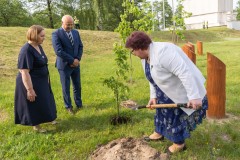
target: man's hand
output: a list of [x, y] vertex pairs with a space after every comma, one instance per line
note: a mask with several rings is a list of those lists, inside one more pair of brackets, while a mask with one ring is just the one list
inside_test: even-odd
[[71, 67], [78, 67], [79, 65], [79, 60], [78, 59], [74, 59], [73, 65], [72, 63], [70, 66]]

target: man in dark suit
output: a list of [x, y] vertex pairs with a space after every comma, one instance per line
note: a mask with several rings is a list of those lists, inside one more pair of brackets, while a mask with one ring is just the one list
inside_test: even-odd
[[80, 61], [82, 56], [83, 50], [83, 45], [78, 31], [74, 29], [73, 28], [74, 22], [73, 18], [69, 15], [64, 15], [62, 18], [62, 27], [58, 29], [52, 33], [52, 44], [55, 52], [57, 56], [56, 62], [56, 66], [59, 72], [62, 86], [62, 89], [65, 107], [70, 114], [73, 114], [73, 107], [71, 102], [70, 91], [70, 78], [72, 81], [73, 86], [74, 100], [76, 105], [78, 109], [82, 107], [81, 91], [80, 67]]

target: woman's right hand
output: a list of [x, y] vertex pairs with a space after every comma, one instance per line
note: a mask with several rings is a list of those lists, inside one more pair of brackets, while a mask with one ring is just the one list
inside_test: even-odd
[[27, 98], [30, 102], [34, 102], [35, 100], [36, 95], [37, 96], [34, 90], [33, 89], [29, 89], [28, 91], [27, 89]]
[[150, 106], [156, 104], [157, 100], [156, 98], [153, 98], [149, 100], [147, 107], [148, 108], [152, 110], [156, 108], [153, 108]]
[[30, 70], [28, 69], [21, 69], [19, 70], [22, 76], [22, 80], [25, 87], [27, 91], [27, 98], [30, 102], [34, 102], [35, 101], [35, 97], [37, 96], [33, 88], [33, 84], [32, 83], [30, 73], [29, 75]]

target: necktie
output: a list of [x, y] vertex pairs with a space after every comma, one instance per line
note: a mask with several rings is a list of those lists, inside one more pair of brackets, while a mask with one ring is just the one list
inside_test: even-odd
[[72, 45], [73, 47], [74, 43], [73, 38], [70, 32], [68, 33], [67, 33], [69, 38]]

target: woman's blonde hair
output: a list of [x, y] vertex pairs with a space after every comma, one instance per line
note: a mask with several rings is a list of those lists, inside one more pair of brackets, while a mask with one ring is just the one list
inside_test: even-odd
[[41, 26], [39, 25], [33, 25], [28, 29], [27, 34], [27, 38], [29, 41], [38, 42], [38, 34], [43, 30], [45, 29]]

